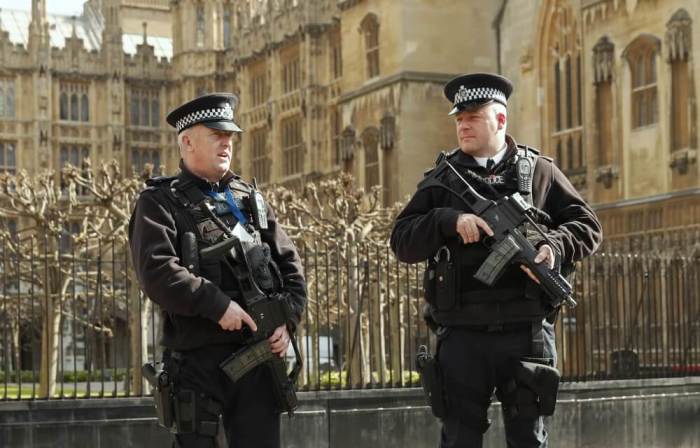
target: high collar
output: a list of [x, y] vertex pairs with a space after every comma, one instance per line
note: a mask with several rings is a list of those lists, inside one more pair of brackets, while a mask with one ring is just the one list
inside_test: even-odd
[[194, 185], [203, 190], [209, 190], [222, 191], [224, 186], [228, 184], [229, 182], [235, 175], [232, 171], [228, 170], [220, 180], [216, 183], [212, 183], [207, 180], [200, 177], [191, 172], [185, 165], [183, 160], [181, 158], [179, 167], [181, 171], [179, 176], [182, 180], [192, 182]]
[[[455, 163], [470, 169], [486, 170], [486, 168], [480, 165], [474, 157], [465, 153], [460, 149], [458, 149], [453, 159]], [[505, 164], [517, 151], [517, 145], [515, 140], [509, 135], [505, 137], [507, 148], [501, 160], [493, 167], [492, 172], [500, 171], [500, 170]]]

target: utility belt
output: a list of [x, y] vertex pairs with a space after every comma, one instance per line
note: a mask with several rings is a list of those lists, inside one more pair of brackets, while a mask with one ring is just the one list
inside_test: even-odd
[[[477, 331], [519, 331], [529, 327], [531, 331], [533, 356], [513, 360], [509, 370], [513, 374], [506, 382], [498, 387], [498, 397], [502, 404], [506, 418], [547, 416], [554, 412], [560, 379], [560, 373], [553, 365], [553, 360], [544, 356], [544, 335], [541, 322], [521, 322], [497, 327], [484, 326], [462, 327]], [[442, 371], [439, 361], [440, 342], [450, 330], [442, 326], [438, 330], [438, 342], [435, 355], [431, 354], [425, 345], [420, 346], [416, 358], [416, 367], [419, 372], [426, 402], [431, 408], [433, 415], [443, 420], [450, 415], [455, 415], [482, 433], [488, 429], [490, 422], [480, 417], [481, 411], [490, 404], [490, 397], [479, 397], [472, 394], [448, 394], [447, 390], [457, 390], [459, 387], [445, 387], [450, 380]]]

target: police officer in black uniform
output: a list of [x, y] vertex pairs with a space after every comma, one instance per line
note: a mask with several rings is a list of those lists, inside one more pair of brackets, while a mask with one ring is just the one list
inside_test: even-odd
[[163, 361], [173, 401], [175, 447], [220, 447], [223, 432], [231, 447], [278, 447], [280, 443], [279, 410], [275, 403], [270, 369], [259, 366], [234, 383], [224, 373], [219, 365], [246, 342], [257, 329], [256, 321], [247, 313], [241, 298], [241, 286], [224, 259], [200, 260], [200, 251], [234, 235], [259, 255], [252, 269], [263, 277], [254, 279], [267, 286], [266, 293], [275, 294], [288, 310], [288, 320], [268, 336], [270, 350], [279, 357], [285, 357], [294, 329], [299, 322], [306, 302], [306, 285], [297, 251], [255, 188], [230, 171], [233, 133], [243, 131], [232, 121], [237, 99], [233, 94], [212, 94], [199, 97], [178, 107], [167, 116], [167, 122], [177, 130], [181, 157], [180, 172], [177, 176], [150, 179], [136, 204], [129, 226], [130, 243], [135, 272], [142, 288], [149, 298], [159, 305], [162, 312], [162, 344], [165, 348]]
[[[489, 424], [487, 413], [494, 391], [502, 403], [508, 447], [540, 447], [548, 445], [542, 417], [544, 402], [555, 403], [556, 385], [548, 375], [557, 375], [553, 323], [557, 309], [543, 293], [534, 275], [524, 266], [509, 266], [501, 278], [490, 288], [473, 277], [490, 252], [483, 241], [493, 233], [487, 222], [475, 214], [454, 194], [442, 188], [422, 188], [418, 190], [396, 219], [391, 238], [391, 246], [401, 261], [412, 263], [430, 260], [429, 266], [448, 262], [457, 273], [443, 289], [435, 289], [434, 278], [426, 276], [426, 298], [426, 319], [438, 333], [437, 368], [443, 400], [441, 447], [479, 447]], [[484, 197], [494, 200], [518, 192], [533, 206], [542, 211], [540, 225], [547, 239], [532, 229], [522, 229], [538, 251], [535, 262], [570, 273], [575, 262], [595, 251], [602, 239], [601, 226], [594, 213], [550, 158], [542, 156], [534, 149], [518, 144], [507, 133], [507, 100], [512, 91], [512, 83], [501, 75], [476, 73], [457, 77], [446, 84], [444, 92], [452, 107], [460, 147], [438, 158], [439, 163], [444, 158]], [[458, 186], [453, 170], [447, 168], [437, 175], [439, 181]], [[532, 383], [554, 385], [536, 391]], [[523, 191], [522, 185], [529, 186], [530, 191]], [[534, 366], [532, 372], [523, 366]]]

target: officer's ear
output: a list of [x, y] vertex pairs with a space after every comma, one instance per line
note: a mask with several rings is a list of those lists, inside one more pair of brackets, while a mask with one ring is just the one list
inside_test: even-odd
[[505, 129], [507, 124], [507, 112], [506, 107], [496, 102], [493, 107], [493, 111], [495, 115], [497, 122], [497, 129], [500, 130]]

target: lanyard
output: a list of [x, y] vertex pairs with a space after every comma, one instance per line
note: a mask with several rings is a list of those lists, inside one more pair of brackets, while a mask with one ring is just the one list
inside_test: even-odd
[[[245, 216], [237, 205], [230, 190], [227, 185], [224, 190], [225, 198], [231, 212], [238, 220], [242, 225], [246, 225], [247, 221]], [[209, 196], [213, 198], [217, 201], [221, 199], [221, 193], [216, 192], [212, 190], [204, 192]]]

